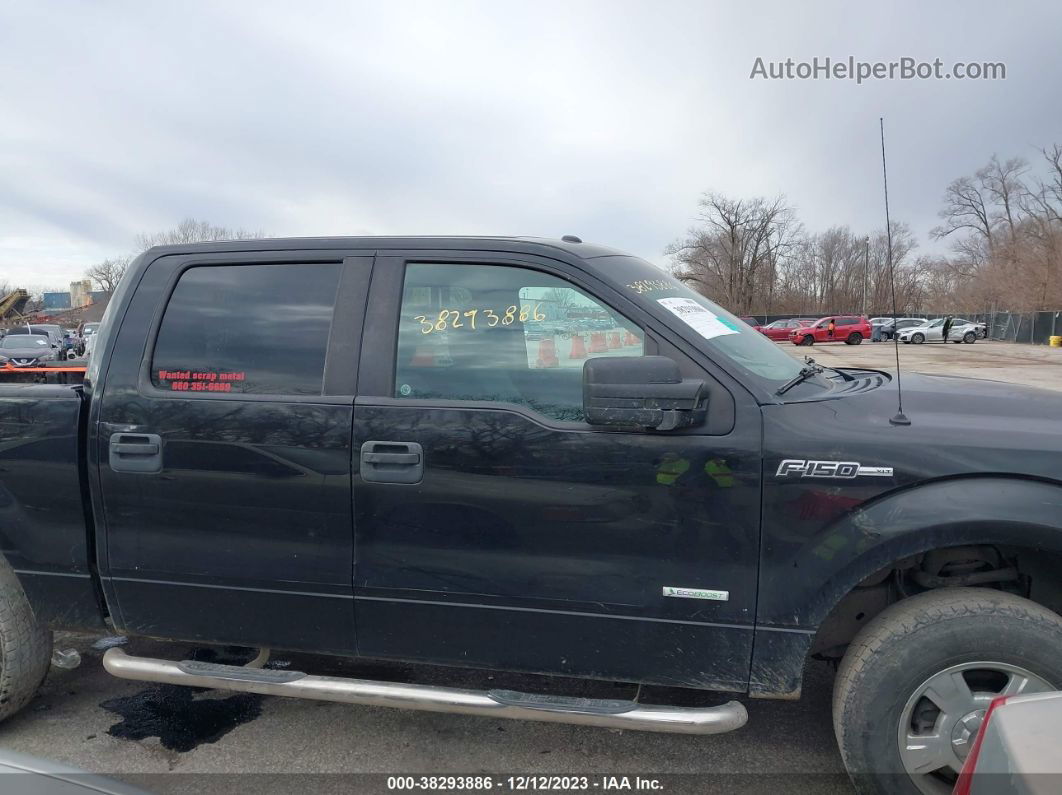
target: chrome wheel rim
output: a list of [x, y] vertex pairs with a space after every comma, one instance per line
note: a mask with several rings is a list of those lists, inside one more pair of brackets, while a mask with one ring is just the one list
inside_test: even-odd
[[1021, 667], [999, 662], [971, 662], [952, 666], [930, 677], [914, 691], [901, 712], [897, 737], [900, 756], [905, 769], [921, 792], [930, 795], [950, 793], [991, 701], [997, 697], [1050, 691], [1055, 689], [1046, 680]]

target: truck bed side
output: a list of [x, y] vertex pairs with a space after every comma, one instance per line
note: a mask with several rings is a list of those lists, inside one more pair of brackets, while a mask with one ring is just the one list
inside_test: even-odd
[[79, 387], [28, 384], [24, 385], [0, 385], [0, 552], [16, 572], [38, 619], [56, 628], [90, 628], [103, 626], [101, 605], [93, 573], [94, 557], [91, 529], [85, 508], [83, 398]]

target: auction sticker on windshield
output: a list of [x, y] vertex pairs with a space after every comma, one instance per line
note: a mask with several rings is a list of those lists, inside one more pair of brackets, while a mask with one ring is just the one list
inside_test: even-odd
[[715, 315], [692, 299], [679, 297], [670, 297], [657, 299], [660, 304], [681, 319], [694, 330], [707, 340], [724, 335], [739, 333], [739, 329], [733, 322]]

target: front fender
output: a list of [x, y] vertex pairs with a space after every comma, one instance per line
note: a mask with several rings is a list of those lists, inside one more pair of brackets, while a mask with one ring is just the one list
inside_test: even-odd
[[799, 694], [801, 673], [808, 650], [820, 624], [847, 593], [865, 578], [897, 561], [935, 549], [970, 544], [1000, 544], [1062, 553], [1062, 485], [1048, 481], [1002, 475], [947, 478], [890, 492], [857, 507], [805, 539], [766, 540], [761, 569], [757, 625], [750, 689], [754, 694], [793, 696]]

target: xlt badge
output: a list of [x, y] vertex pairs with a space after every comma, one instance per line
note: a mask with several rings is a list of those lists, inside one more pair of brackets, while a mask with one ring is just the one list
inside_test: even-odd
[[857, 462], [793, 459], [783, 459], [776, 470], [776, 477], [787, 477], [791, 475], [805, 477], [843, 479], [852, 479], [859, 476], [882, 477], [893, 477], [893, 467], [865, 466]]

